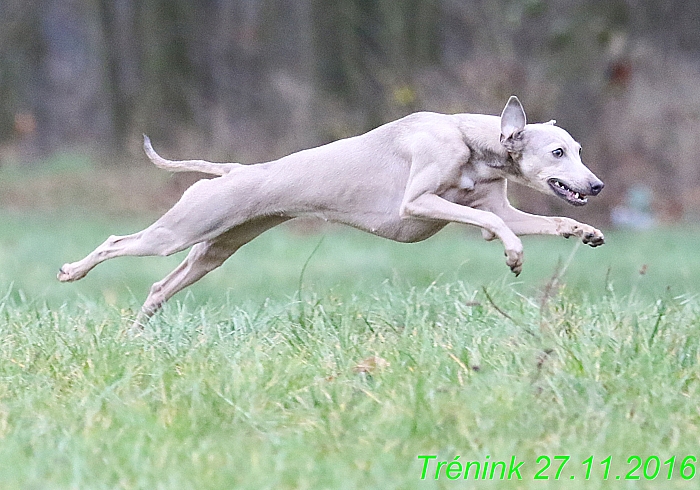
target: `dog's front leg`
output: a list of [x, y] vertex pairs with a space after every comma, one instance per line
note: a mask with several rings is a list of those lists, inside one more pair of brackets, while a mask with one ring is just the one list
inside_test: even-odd
[[509, 228], [517, 235], [533, 235], [538, 234], [562, 236], [568, 238], [572, 236], [576, 236], [581, 239], [584, 244], [588, 244], [592, 247], [596, 247], [604, 244], [604, 236], [601, 231], [591, 226], [566, 217], [553, 217], [534, 215], [520, 211], [510, 206], [499, 211], [494, 212], [501, 217]]
[[558, 234], [566, 238], [573, 236], [577, 236], [584, 242], [582, 243], [595, 247], [605, 244], [604, 234], [601, 231], [587, 224], [565, 217], [556, 217], [552, 219], [557, 220]]
[[426, 193], [404, 203], [401, 208], [401, 217], [407, 217], [455, 222], [478, 226], [497, 237], [503, 242], [507, 259], [507, 264], [517, 276], [522, 271], [523, 255], [523, 249], [522, 242], [500, 217], [491, 212], [472, 208], [454, 203], [432, 193]]

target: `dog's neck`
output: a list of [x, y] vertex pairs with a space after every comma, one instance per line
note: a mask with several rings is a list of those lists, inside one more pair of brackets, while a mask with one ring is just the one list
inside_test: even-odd
[[500, 140], [500, 117], [495, 116], [472, 114], [457, 114], [458, 126], [463, 136], [464, 142], [470, 150], [470, 163], [476, 167], [481, 167], [479, 173], [488, 174], [490, 180], [501, 178], [510, 178], [518, 181], [522, 174], [519, 162], [521, 154], [508, 152]]

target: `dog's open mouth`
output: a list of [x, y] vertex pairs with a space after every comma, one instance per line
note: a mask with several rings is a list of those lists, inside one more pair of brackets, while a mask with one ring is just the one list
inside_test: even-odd
[[588, 200], [586, 195], [580, 192], [574, 190], [561, 181], [555, 178], [548, 179], [548, 183], [554, 193], [571, 204], [577, 206], [582, 206], [587, 204]]

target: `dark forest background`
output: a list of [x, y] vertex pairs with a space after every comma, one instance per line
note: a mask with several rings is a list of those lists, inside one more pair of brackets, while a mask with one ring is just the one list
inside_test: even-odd
[[[499, 113], [510, 94], [519, 95], [532, 122], [555, 119], [584, 145], [584, 161], [608, 184], [604, 193], [585, 212], [607, 221], [621, 210], [628, 212], [620, 223], [633, 225], [644, 218], [665, 222], [700, 218], [700, 3], [696, 0], [373, 0], [0, 0], [0, 166], [23, 169], [45, 165], [56, 152], [81, 152], [110, 167], [142, 164], [140, 134], [148, 133], [165, 156], [256, 162], [359, 133], [416, 110]], [[517, 188], [512, 197], [523, 208], [543, 212], [564, 212], [565, 203]]]

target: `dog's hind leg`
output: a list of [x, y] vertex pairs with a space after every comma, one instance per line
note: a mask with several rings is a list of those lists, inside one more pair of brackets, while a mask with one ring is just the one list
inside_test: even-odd
[[140, 232], [125, 236], [111, 236], [82, 260], [72, 263], [63, 265], [59, 271], [58, 276], [59, 281], [66, 282], [75, 281], [81, 279], [94, 267], [104, 261], [115, 257], [127, 255], [134, 256], [159, 255], [169, 255], [185, 248], [191, 244], [181, 247], [179, 245], [179, 240], [166, 228], [158, 227], [154, 225]]
[[267, 217], [246, 223], [227, 232], [221, 236], [214, 239], [196, 244], [181, 264], [166, 277], [153, 285], [134, 323], [134, 328], [142, 328], [145, 321], [157, 311], [170, 298], [178, 292], [199, 280], [208, 273], [222, 265], [225, 261], [241, 247], [265, 231], [289, 219], [280, 217]]
[[166, 256], [184, 250], [197, 243], [213, 240], [218, 236], [249, 221], [255, 221], [259, 216], [267, 214], [266, 209], [251, 198], [251, 190], [256, 184], [255, 180], [242, 178], [241, 182], [217, 179], [199, 181], [189, 188], [175, 205], [159, 219], [145, 230], [126, 236], [112, 236], [82, 260], [62, 266], [58, 274], [58, 279], [63, 282], [79, 280], [98, 264], [112, 258], [122, 256]]

